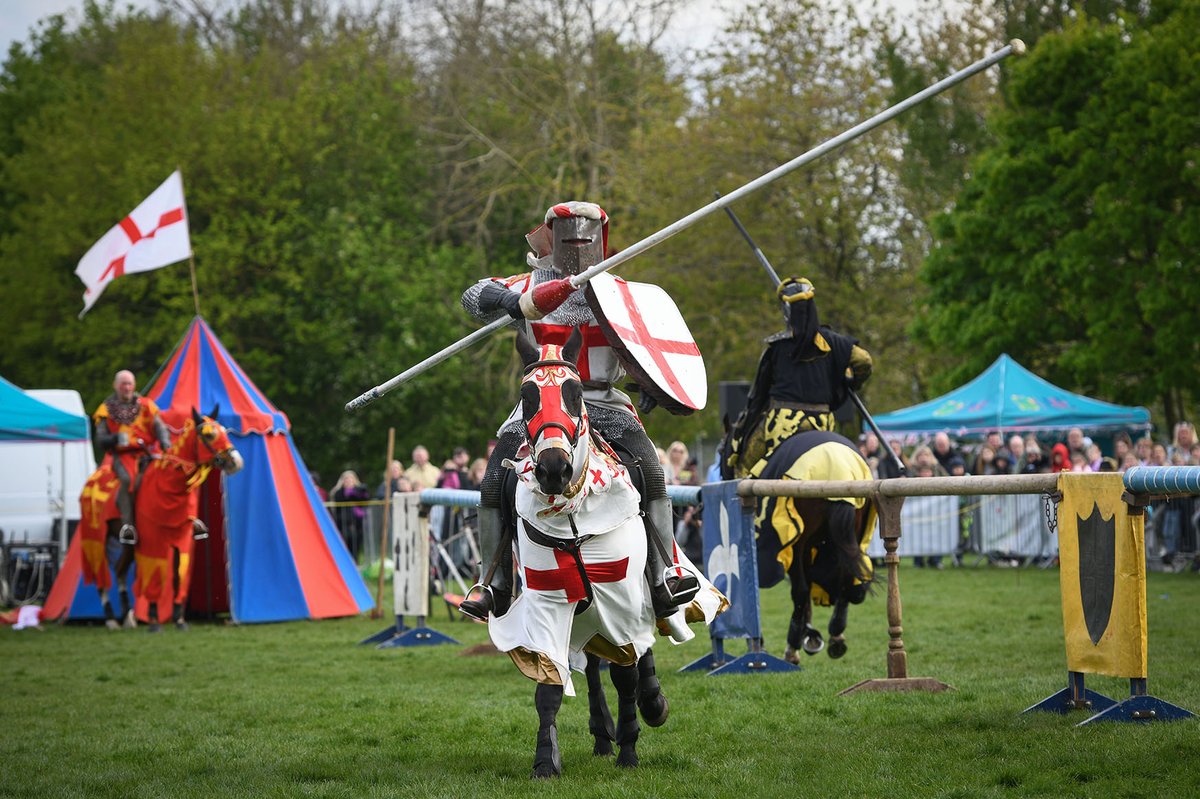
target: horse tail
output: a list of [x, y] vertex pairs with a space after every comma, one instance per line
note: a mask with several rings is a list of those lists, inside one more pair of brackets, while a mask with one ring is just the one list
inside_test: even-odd
[[843, 590], [865, 597], [865, 592], [870, 590], [873, 576], [861, 549], [858, 528], [857, 508], [853, 504], [843, 501], [830, 501], [827, 520], [830, 541], [836, 555], [838, 573], [843, 576]]

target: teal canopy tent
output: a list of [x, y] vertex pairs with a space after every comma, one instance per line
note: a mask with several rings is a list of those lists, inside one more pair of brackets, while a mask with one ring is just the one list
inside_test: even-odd
[[928, 433], [943, 431], [959, 436], [983, 434], [993, 430], [1008, 431], [1059, 430], [1076, 427], [1091, 431], [1149, 427], [1150, 413], [1145, 407], [1121, 406], [1066, 391], [1033, 374], [1004, 353], [972, 381], [933, 400], [874, 417], [881, 430], [894, 433]]
[[89, 439], [88, 419], [52, 407], [28, 395], [15, 385], [0, 376], [0, 441], [85, 441]]

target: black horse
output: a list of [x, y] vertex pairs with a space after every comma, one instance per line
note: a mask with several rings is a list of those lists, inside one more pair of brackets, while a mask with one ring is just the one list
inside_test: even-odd
[[[829, 627], [829, 657], [840, 658], [848, 651], [845, 639], [849, 605], [863, 603], [872, 582], [873, 568], [865, 553], [874, 525], [874, 508], [870, 502], [859, 498], [760, 497], [755, 516], [757, 539], [760, 588], [769, 588], [782, 580], [785, 573], [790, 580], [793, 611], [788, 630], [785, 659], [798, 664], [800, 651], [813, 656], [826, 647], [820, 631], [812, 624], [812, 603], [833, 606]], [[785, 440], [754, 470], [756, 478], [779, 480], [871, 480], [870, 470], [853, 443], [839, 434], [822, 431], [803, 431]], [[722, 452], [727, 452], [728, 437], [722, 446]]]

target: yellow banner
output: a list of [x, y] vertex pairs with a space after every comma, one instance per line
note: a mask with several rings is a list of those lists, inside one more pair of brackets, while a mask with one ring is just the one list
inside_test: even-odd
[[1121, 474], [1086, 474], [1062, 473], [1057, 484], [1063, 497], [1058, 510], [1060, 580], [1067, 664], [1070, 671], [1133, 678], [1147, 678], [1147, 641], [1144, 515], [1129, 515], [1121, 497], [1123, 489]]

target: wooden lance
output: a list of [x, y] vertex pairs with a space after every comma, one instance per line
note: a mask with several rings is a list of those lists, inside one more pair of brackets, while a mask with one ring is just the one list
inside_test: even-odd
[[[774, 169], [643, 239], [631, 246], [570, 278], [571, 285], [578, 289], [597, 275], [612, 269], [695, 224], [706, 217], [839, 147], [850, 142], [907, 110], [944, 91], [1014, 54], [1019, 55], [1026, 51], [1022, 40], [1015, 39], [1003, 48], [909, 97], [788, 162]], [[365, 392], [344, 405], [347, 413], [361, 408], [435, 365], [509, 325], [513, 320], [506, 315], [502, 316], [385, 382]]]

